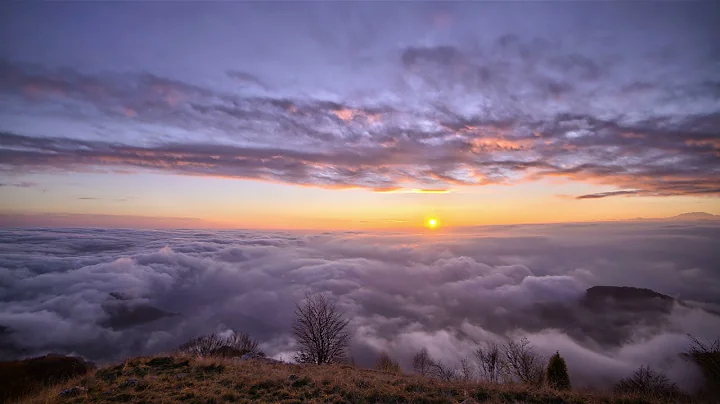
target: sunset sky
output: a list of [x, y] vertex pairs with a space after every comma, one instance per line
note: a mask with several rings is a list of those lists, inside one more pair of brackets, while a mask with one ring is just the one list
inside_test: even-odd
[[607, 220], [670, 216], [698, 210], [720, 215], [720, 9], [712, 3], [525, 3], [213, 3], [4, 3], [0, 12], [0, 226], [62, 226], [274, 228], [352, 229], [357, 228], [418, 228], [434, 217], [444, 227], [495, 224]]

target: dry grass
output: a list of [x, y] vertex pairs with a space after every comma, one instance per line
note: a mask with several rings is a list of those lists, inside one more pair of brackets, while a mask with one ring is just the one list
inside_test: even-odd
[[[414, 375], [401, 375], [344, 365], [296, 365], [214, 358], [196, 358], [184, 356], [136, 358], [118, 365], [106, 367], [45, 390], [25, 399], [22, 403], [177, 403], [252, 403], [256, 402], [279, 403], [457, 403], [468, 399], [491, 403], [533, 403], [542, 404], [583, 403], [615, 403], [636, 404], [653, 402], [638, 397], [614, 396], [575, 392], [559, 392], [543, 389], [531, 389], [521, 386], [452, 382], [442, 382]], [[60, 396], [60, 392], [75, 386], [82, 387], [75, 396]]]

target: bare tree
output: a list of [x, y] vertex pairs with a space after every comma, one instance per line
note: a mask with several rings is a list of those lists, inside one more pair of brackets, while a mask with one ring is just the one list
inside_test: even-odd
[[671, 398], [680, 396], [680, 392], [676, 385], [670, 381], [670, 380], [665, 374], [656, 372], [650, 369], [649, 366], [642, 366], [629, 377], [622, 380], [614, 386], [614, 393], [636, 394], [654, 398]]
[[423, 376], [427, 375], [429, 373], [431, 364], [432, 362], [429, 356], [427, 349], [423, 347], [423, 349], [413, 356], [413, 368], [415, 372]]
[[535, 352], [528, 339], [523, 337], [518, 341], [509, 340], [503, 347], [504, 361], [511, 376], [521, 383], [537, 386], [542, 385], [544, 378], [544, 358]]
[[346, 330], [349, 321], [342, 319], [343, 313], [338, 310], [335, 304], [328, 300], [324, 294], [311, 294], [307, 293], [303, 305], [297, 305], [295, 311], [296, 319], [292, 329], [292, 332], [296, 339], [299, 347], [296, 357], [297, 361], [303, 363], [312, 363], [319, 364], [344, 362], [350, 337]]
[[241, 356], [250, 353], [264, 356], [264, 354], [259, 348], [258, 342], [254, 340], [246, 333], [238, 333], [231, 330], [227, 335], [217, 334], [209, 334], [195, 338], [180, 346], [178, 350], [183, 353], [201, 356], [219, 356], [226, 357]]
[[481, 376], [486, 380], [493, 383], [498, 383], [500, 380], [501, 374], [503, 367], [503, 358], [501, 355], [501, 350], [499, 345], [495, 342], [486, 342], [484, 347], [479, 347], [475, 352], [475, 356]]
[[467, 357], [460, 358], [459, 366], [460, 374], [462, 381], [468, 382], [473, 380], [475, 373], [475, 369], [472, 363]]

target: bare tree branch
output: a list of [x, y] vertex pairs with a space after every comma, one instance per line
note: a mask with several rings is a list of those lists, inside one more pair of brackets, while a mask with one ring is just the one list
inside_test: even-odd
[[482, 378], [493, 383], [497, 383], [500, 381], [501, 375], [504, 365], [500, 347], [496, 342], [487, 342], [484, 347], [477, 348], [475, 355], [476, 360]]
[[297, 362], [318, 364], [329, 363], [338, 363], [344, 361], [350, 337], [346, 330], [349, 321], [342, 319], [343, 313], [339, 312], [334, 304], [327, 299], [325, 295], [308, 293], [302, 306], [297, 304], [295, 312], [296, 319], [291, 331], [296, 338], [299, 348], [296, 357]]
[[252, 339], [248, 334], [232, 331], [226, 336], [215, 334], [210, 334], [193, 339], [180, 346], [178, 350], [183, 353], [201, 356], [221, 356], [225, 357], [240, 356], [250, 353], [261, 355], [265, 355], [259, 348], [258, 342]]
[[413, 359], [413, 368], [415, 372], [425, 377], [429, 372], [432, 361], [430, 360], [428, 352], [426, 348], [424, 348], [414, 356]]
[[544, 378], [544, 358], [535, 352], [528, 339], [523, 337], [518, 341], [509, 340], [503, 347], [504, 361], [511, 376], [521, 383], [538, 386], [543, 384]]

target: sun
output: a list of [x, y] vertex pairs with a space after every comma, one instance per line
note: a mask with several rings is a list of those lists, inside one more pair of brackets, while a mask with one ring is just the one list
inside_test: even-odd
[[431, 219], [428, 219], [426, 224], [428, 228], [429, 228], [433, 229], [438, 227], [439, 223], [437, 219], [433, 218], [429, 218]]

